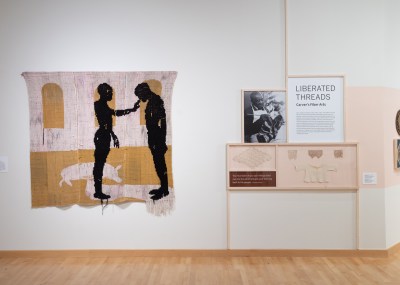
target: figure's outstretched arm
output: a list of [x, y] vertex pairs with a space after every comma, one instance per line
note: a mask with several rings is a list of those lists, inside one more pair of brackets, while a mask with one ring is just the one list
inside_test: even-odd
[[140, 106], [140, 100], [138, 100], [134, 105], [134, 107], [129, 109], [121, 110], [115, 110], [114, 112], [115, 116], [123, 116], [131, 113], [136, 111]]

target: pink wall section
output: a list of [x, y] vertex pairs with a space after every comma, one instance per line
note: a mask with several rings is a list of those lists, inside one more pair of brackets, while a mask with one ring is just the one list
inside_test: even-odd
[[384, 158], [385, 180], [385, 187], [389, 187], [394, 186], [400, 184], [400, 170], [394, 170], [394, 158], [393, 139], [400, 139], [400, 135], [397, 133], [395, 125], [395, 118], [397, 113], [400, 109], [400, 89], [389, 88], [385, 88], [384, 103], [384, 108], [382, 111], [384, 123], [383, 125], [384, 133]]
[[[375, 87], [347, 87], [345, 97], [346, 142], [359, 142], [359, 159], [360, 181], [360, 188], [384, 188], [400, 184], [400, 171], [394, 170], [393, 145], [393, 139], [400, 138], [396, 131], [395, 124], [395, 117], [397, 112], [400, 108], [400, 90], [398, 89]], [[378, 181], [378, 185], [366, 185], [362, 184], [362, 172], [373, 172], [377, 173]]]

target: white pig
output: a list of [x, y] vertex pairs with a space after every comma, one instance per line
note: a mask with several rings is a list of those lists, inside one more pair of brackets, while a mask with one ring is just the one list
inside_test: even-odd
[[[61, 188], [63, 181], [70, 186], [72, 186], [71, 180], [87, 179], [93, 179], [93, 172], [94, 162], [90, 163], [85, 163], [75, 164], [64, 168], [61, 172], [62, 180], [58, 183]], [[115, 182], [119, 183], [123, 180], [118, 176], [118, 171], [121, 167], [121, 165], [116, 166], [115, 169], [112, 165], [105, 163], [103, 173], [103, 178], [114, 180]]]

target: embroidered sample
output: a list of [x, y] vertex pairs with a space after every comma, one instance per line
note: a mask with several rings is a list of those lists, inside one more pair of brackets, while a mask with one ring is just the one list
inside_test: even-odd
[[268, 153], [260, 150], [256, 148], [247, 148], [246, 150], [237, 155], [233, 157], [233, 160], [248, 167], [253, 169], [272, 159], [271, 155]]
[[330, 165], [322, 165], [318, 167], [317, 166], [307, 165], [309, 164], [305, 165], [296, 166], [296, 170], [299, 171], [304, 171], [305, 173], [304, 178], [304, 182], [309, 183], [320, 183], [329, 182], [327, 174], [328, 171], [337, 171], [337, 167]]
[[308, 155], [312, 158], [316, 157], [318, 158], [322, 157], [323, 153], [323, 150], [308, 150]]
[[343, 158], [343, 150], [334, 150], [334, 157], [337, 158]]

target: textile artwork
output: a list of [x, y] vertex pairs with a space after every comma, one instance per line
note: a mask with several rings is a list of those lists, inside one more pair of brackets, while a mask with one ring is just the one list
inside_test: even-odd
[[177, 72], [26, 72], [22, 74], [26, 81], [29, 99], [30, 119], [30, 154], [32, 207], [83, 205], [95, 205], [106, 201], [112, 203], [135, 202], [145, 202], [149, 212], [158, 215], [166, 215], [174, 208], [174, 199], [172, 167], [171, 104], [173, 88]]

